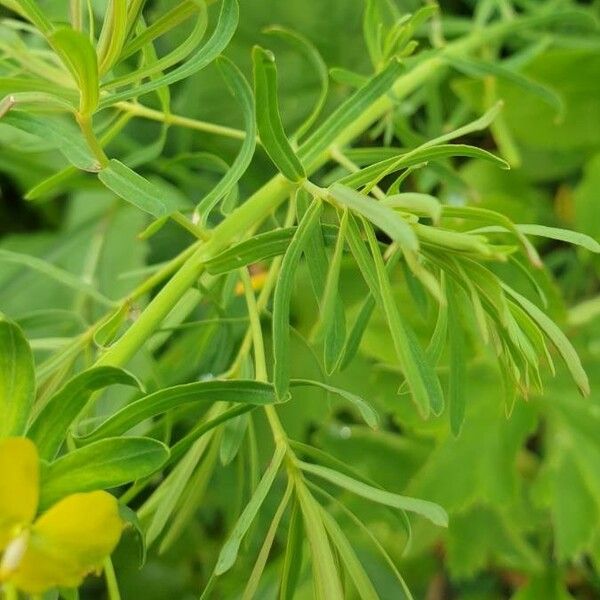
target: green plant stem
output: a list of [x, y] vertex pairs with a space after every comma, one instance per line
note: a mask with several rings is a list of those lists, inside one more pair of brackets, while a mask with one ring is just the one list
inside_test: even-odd
[[208, 232], [202, 227], [194, 223], [184, 215], [178, 211], [171, 215], [171, 219], [178, 224], [188, 231], [193, 235], [199, 239], [204, 240], [208, 240], [210, 236]]
[[[278, 174], [266, 183], [212, 230], [211, 239], [194, 253], [152, 301], [132, 326], [99, 360], [97, 364], [120, 366], [126, 363], [149, 338], [182, 294], [197, 280], [203, 269], [203, 262], [228, 246], [246, 232], [260, 223], [279, 207], [296, 185]], [[446, 65], [444, 58], [444, 53], [467, 53], [507, 34], [549, 21], [547, 17], [529, 17], [498, 24], [477, 30], [465, 38], [447, 45], [444, 50], [428, 54], [407, 73], [399, 78], [392, 88], [392, 93], [381, 97], [372, 104], [348, 127], [332, 139], [324, 138], [315, 152], [308, 159], [305, 168], [309, 176], [329, 161], [332, 147], [344, 147], [365, 131], [394, 107], [396, 102], [416, 90]], [[145, 109], [134, 106], [138, 114], [147, 114]]]
[[92, 120], [90, 116], [79, 113], [77, 113], [76, 118], [82, 133], [90, 149], [98, 161], [102, 169], [108, 166], [109, 160], [101, 144], [93, 131]]
[[121, 600], [121, 597], [112, 561], [109, 556], [104, 562], [104, 570], [109, 600]]
[[114, 106], [120, 110], [128, 113], [133, 116], [139, 117], [172, 125], [180, 126], [194, 130], [235, 139], [243, 140], [246, 136], [245, 131], [236, 129], [207, 122], [160, 111], [148, 108], [140, 104], [129, 102], [119, 102]]

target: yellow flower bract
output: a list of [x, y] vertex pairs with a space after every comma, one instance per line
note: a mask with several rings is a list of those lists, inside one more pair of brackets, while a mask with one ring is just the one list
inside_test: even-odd
[[103, 491], [75, 494], [66, 497], [57, 503], [35, 520], [39, 496], [39, 460], [36, 446], [26, 438], [9, 438], [0, 441], [0, 582], [9, 582], [26, 593], [39, 593], [54, 587], [77, 587], [89, 572], [99, 569], [119, 541], [123, 525], [118, 509], [118, 503], [113, 496]]

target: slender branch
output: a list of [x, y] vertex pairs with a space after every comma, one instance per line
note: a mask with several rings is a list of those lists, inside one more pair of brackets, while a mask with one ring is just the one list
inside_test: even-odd
[[245, 138], [246, 134], [244, 131], [199, 120], [163, 112], [149, 108], [137, 103], [127, 102], [120, 102], [115, 104], [115, 107], [134, 116], [164, 123], [183, 127], [203, 132], [241, 140]]

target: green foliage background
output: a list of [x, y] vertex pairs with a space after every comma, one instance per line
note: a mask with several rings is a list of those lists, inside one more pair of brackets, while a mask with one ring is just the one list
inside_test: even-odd
[[[383, 314], [374, 313], [357, 356], [346, 370], [333, 376], [330, 383], [362, 395], [385, 417], [377, 432], [364, 425], [352, 409], [317, 389], [301, 388], [279, 413], [289, 437], [324, 449], [390, 491], [435, 501], [450, 513], [447, 531], [415, 518], [411, 546], [396, 520], [384, 509], [346, 493], [341, 496], [392, 556], [416, 598], [471, 600], [600, 598], [600, 259], [584, 249], [540, 237], [535, 242], [546, 266], [534, 276], [548, 298], [547, 312], [570, 335], [591, 380], [592, 394], [583, 400], [558, 360], [556, 378], [544, 369], [544, 391], [519, 400], [508, 418], [492, 350], [481, 346], [469, 313], [461, 314], [468, 365], [461, 390], [466, 400], [466, 418], [458, 438], [451, 433], [447, 413], [424, 421], [406, 395], [399, 395], [395, 355]], [[466, 141], [515, 160], [509, 172], [477, 159], [454, 160], [452, 175], [440, 180], [431, 169], [415, 176], [410, 185], [420, 192], [434, 191], [448, 204], [468, 203], [501, 212], [517, 223], [534, 223], [576, 230], [600, 239], [600, 39], [597, 32], [579, 38], [565, 34], [530, 58], [521, 72], [558, 93], [565, 106], [560, 120], [555, 109], [512, 83], [499, 79], [494, 94], [504, 101], [504, 131], [471, 135]], [[118, 299], [130, 290], [140, 268], [167, 260], [191, 243], [191, 236], [171, 222], [146, 242], [136, 238], [149, 222], [144, 214], [120, 201], [85, 174], [45, 203], [28, 203], [22, 196], [31, 187], [65, 166], [62, 156], [0, 122], [0, 249], [35, 255], [77, 275], [85, 274], [102, 294]], [[269, 455], [267, 425], [257, 413], [253, 435], [258, 444], [243, 442], [239, 456], [188, 491], [166, 543], [152, 545], [145, 568], [138, 569], [134, 535], [125, 535], [114, 560], [123, 599], [196, 598], [208, 578], [222, 546], [249, 497], [246, 453], [258, 450], [257, 464], [264, 466]], [[288, 46], [260, 32], [274, 22], [300, 31], [318, 47], [327, 64], [366, 73], [370, 67], [362, 38], [362, 2], [358, 0], [243, 0], [239, 28], [225, 54], [249, 75], [252, 45], [259, 43], [275, 50], [279, 74], [279, 103], [287, 132], [300, 124], [319, 91], [316, 73]], [[100, 316], [96, 307], [76, 292], [15, 264], [0, 262], [0, 311], [20, 324], [31, 342], [39, 365], [85, 322]], [[244, 331], [237, 323], [181, 331], [170, 344], [156, 338], [129, 366], [152, 390], [220, 372]], [[209, 151], [231, 162], [239, 143], [189, 129], [170, 127], [163, 153], [138, 168], [148, 179], [186, 197], [198, 197], [217, 180], [204, 168]], [[424, 94], [407, 99], [405, 128], [418, 140], [434, 137], [458, 103], [479, 115], [486, 109], [484, 83], [449, 69], [429, 82]], [[227, 93], [213, 65], [172, 88], [172, 113], [241, 128], [240, 110]], [[292, 376], [321, 379], [323, 368], [304, 340], [315, 324], [316, 304], [307, 295], [309, 272], [301, 267], [292, 296]], [[233, 572], [219, 583], [215, 597], [240, 597], [277, 504], [269, 497], [244, 543]], [[399, 585], [368, 539], [334, 504], [332, 510], [383, 598], [401, 598]], [[431, 299], [418, 307], [400, 276], [394, 280], [394, 298], [424, 341], [430, 336], [436, 318]], [[160, 135], [160, 124], [136, 119], [108, 147], [120, 157], [147, 147]], [[367, 291], [350, 257], [341, 265], [340, 294], [353, 320]], [[284, 526], [276, 538], [257, 598], [275, 598], [286, 544]], [[242, 199], [277, 171], [260, 149], [239, 185]], [[465, 31], [474, 26], [473, 2], [441, 2], [449, 30]], [[97, 414], [112, 412], [132, 395], [120, 385], [103, 393]], [[332, 83], [326, 113], [350, 93], [348, 86]], [[82, 598], [105, 598], [102, 580], [93, 579], [82, 589]], [[174, 47], [187, 35], [185, 27], [160, 40], [164, 50]], [[157, 0], [145, 11], [149, 22], [171, 5]], [[527, 280], [506, 269], [511, 286], [527, 291]], [[296, 598], [312, 597], [309, 575], [302, 578]], [[58, 2], [40, 3], [59, 20], [64, 17]], [[176, 423], [173, 436], [181, 435], [198, 415]], [[444, 388], [447, 384], [448, 360], [445, 355], [439, 367]], [[515, 2], [517, 6], [561, 5], [566, 2]], [[243, 315], [242, 304], [233, 304], [228, 318]], [[376, 144], [381, 132], [363, 138], [364, 145]], [[407, 12], [417, 8], [418, 2], [397, 2]], [[216, 463], [223, 458], [223, 446], [209, 457]], [[202, 305], [192, 314], [201, 319], [209, 313]], [[586, 8], [598, 16], [597, 2]]]

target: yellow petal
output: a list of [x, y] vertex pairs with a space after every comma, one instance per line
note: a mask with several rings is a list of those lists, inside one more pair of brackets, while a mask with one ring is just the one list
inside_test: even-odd
[[101, 491], [82, 494], [74, 494], [65, 498], [53, 506], [37, 520], [31, 529], [25, 553], [9, 579], [14, 584], [20, 589], [31, 594], [39, 593], [56, 586], [77, 587], [86, 575], [92, 571], [100, 569], [105, 558], [111, 554], [119, 540], [123, 526], [119, 513], [117, 500], [111, 494]]
[[0, 552], [4, 549], [12, 537], [17, 533], [21, 526], [29, 524], [33, 519], [37, 510], [39, 491], [39, 461], [36, 447], [29, 439], [20, 437], [0, 439]]

